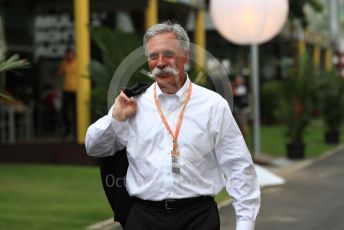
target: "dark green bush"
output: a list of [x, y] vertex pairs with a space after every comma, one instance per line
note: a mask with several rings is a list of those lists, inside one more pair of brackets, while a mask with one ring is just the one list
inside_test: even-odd
[[281, 119], [279, 113], [280, 110], [283, 105], [283, 82], [281, 81], [270, 81], [263, 84], [261, 90], [261, 118], [263, 123], [268, 124], [272, 124], [280, 121]]
[[340, 78], [334, 73], [324, 75], [326, 76], [320, 80], [322, 80], [319, 88], [318, 89], [319, 99], [319, 103], [321, 110], [321, 114], [324, 120], [328, 132], [329, 131], [339, 131], [340, 127], [344, 120], [344, 79]]

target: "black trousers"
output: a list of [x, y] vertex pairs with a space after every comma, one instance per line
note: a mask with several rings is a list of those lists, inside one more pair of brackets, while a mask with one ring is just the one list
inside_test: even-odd
[[208, 199], [200, 202], [184, 206], [176, 209], [168, 210], [162, 207], [157, 207], [152, 205], [148, 205], [134, 200], [134, 202], [128, 217], [125, 230], [220, 230], [220, 222], [218, 210], [216, 202], [212, 199]]

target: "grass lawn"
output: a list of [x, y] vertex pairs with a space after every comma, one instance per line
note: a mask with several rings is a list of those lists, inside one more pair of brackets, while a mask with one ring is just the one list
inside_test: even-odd
[[92, 224], [98, 221], [111, 216], [111, 210], [107, 203], [106, 198], [103, 192], [98, 168], [94, 167], [62, 166], [36, 165], [30, 165], [0, 164], [0, 229], [8, 229], [12, 230], [27, 229], [33, 229], [37, 230], [42, 229], [85, 229], [85, 226]]

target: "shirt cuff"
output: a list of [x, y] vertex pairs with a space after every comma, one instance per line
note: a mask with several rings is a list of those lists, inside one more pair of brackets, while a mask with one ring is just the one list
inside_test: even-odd
[[245, 220], [238, 220], [236, 224], [236, 230], [254, 230], [254, 224], [255, 226], [254, 222]]
[[119, 135], [125, 131], [127, 127], [127, 121], [123, 121], [123, 122], [117, 120], [111, 116], [111, 125], [112, 129], [115, 133]]

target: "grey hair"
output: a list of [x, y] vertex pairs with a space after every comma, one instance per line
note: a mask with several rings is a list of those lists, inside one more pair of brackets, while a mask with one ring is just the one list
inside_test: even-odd
[[179, 24], [170, 22], [171, 21], [165, 21], [167, 22], [160, 23], [153, 26], [148, 29], [145, 34], [143, 38], [143, 42], [145, 50], [145, 54], [147, 55], [146, 45], [149, 39], [154, 36], [163, 33], [170, 32], [174, 33], [179, 41], [181, 46], [184, 51], [189, 51], [190, 40], [186, 32], [183, 27]]

